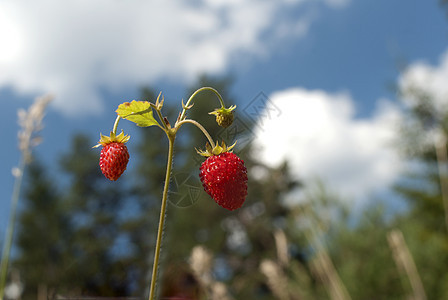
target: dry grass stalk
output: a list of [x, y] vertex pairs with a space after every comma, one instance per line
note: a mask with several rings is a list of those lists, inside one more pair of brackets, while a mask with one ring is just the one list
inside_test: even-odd
[[212, 255], [208, 250], [201, 246], [195, 246], [192, 250], [190, 257], [190, 267], [197, 279], [205, 286], [210, 286], [212, 279], [211, 275], [212, 261]]
[[207, 299], [214, 300], [233, 300], [228, 291], [226, 286], [222, 283], [214, 280], [213, 276], [211, 275], [212, 271], [213, 256], [205, 247], [201, 246], [195, 246], [192, 250], [189, 261], [190, 267], [194, 275], [198, 281], [207, 293]]
[[288, 300], [290, 299], [288, 291], [288, 280], [287, 278], [278, 264], [271, 260], [266, 259], [261, 262], [260, 267], [261, 272], [266, 276], [268, 285], [277, 299], [284, 300]]
[[274, 237], [276, 245], [277, 255], [277, 261], [266, 259], [260, 263], [260, 270], [265, 276], [269, 287], [274, 295], [279, 299], [286, 299], [290, 300], [297, 299], [302, 299], [304, 298], [301, 292], [301, 289], [298, 282], [295, 282], [295, 286], [289, 285], [290, 279], [285, 273], [291, 266], [288, 248], [288, 241], [286, 235], [283, 230], [279, 229], [274, 232]]
[[31, 149], [41, 142], [41, 138], [36, 135], [43, 127], [42, 121], [45, 114], [44, 114], [47, 104], [52, 100], [52, 96], [48, 96], [38, 97], [26, 112], [23, 108], [18, 110], [18, 122], [21, 129], [18, 131], [19, 148], [23, 155], [23, 158], [27, 164], [31, 161]]
[[315, 275], [322, 281], [331, 299], [338, 300], [347, 300], [351, 298], [343, 283], [338, 274], [328, 254], [325, 249], [320, 249], [313, 260], [311, 262], [311, 266]]
[[289, 257], [288, 244], [286, 235], [283, 230], [276, 230], [274, 233], [274, 237], [276, 245], [278, 261], [281, 266], [284, 267], [288, 266], [289, 261]]
[[304, 230], [304, 234], [309, 243], [316, 251], [315, 256], [311, 262], [311, 267], [314, 274], [321, 280], [331, 299], [338, 300], [349, 300], [351, 297], [336, 270], [330, 257], [327, 252], [326, 247], [320, 238], [322, 235], [323, 229], [322, 231], [323, 225], [319, 220], [319, 216], [317, 215], [312, 207], [301, 207], [301, 217], [309, 222]]
[[220, 282], [213, 282], [211, 286], [211, 288], [212, 300], [232, 300], [232, 299], [229, 295], [227, 288], [224, 283]]
[[388, 242], [390, 247], [392, 251], [393, 257], [398, 269], [401, 274], [407, 276], [411, 284], [414, 296], [413, 295], [412, 299], [417, 300], [425, 300], [427, 299], [425, 291], [416, 267], [415, 263], [409, 250], [404, 239], [403, 235], [401, 231], [396, 229], [389, 232], [387, 236]]

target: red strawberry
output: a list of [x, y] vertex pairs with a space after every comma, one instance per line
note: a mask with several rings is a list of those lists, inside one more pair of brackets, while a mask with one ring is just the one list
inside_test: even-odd
[[94, 147], [103, 146], [100, 157], [100, 161], [99, 165], [105, 177], [112, 181], [116, 181], [123, 173], [126, 169], [129, 159], [129, 155], [128, 150], [125, 144], [129, 139], [129, 136], [125, 136], [123, 132], [117, 136], [112, 132], [110, 137], [101, 135], [99, 144]]
[[217, 155], [211, 155], [203, 162], [200, 168], [200, 176], [204, 189], [214, 200], [217, 204], [231, 211], [240, 208], [243, 204], [247, 195], [247, 170], [242, 159], [233, 153], [227, 152], [223, 152]]
[[100, 167], [103, 173], [109, 180], [116, 181], [122, 174], [126, 170], [127, 164], [129, 160], [129, 154], [126, 145], [122, 143], [113, 142], [104, 146], [101, 151], [100, 162]]

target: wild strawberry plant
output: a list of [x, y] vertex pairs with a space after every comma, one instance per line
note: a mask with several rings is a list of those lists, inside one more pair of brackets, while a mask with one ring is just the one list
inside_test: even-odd
[[[116, 111], [117, 117], [112, 130], [109, 136], [100, 135], [99, 143], [95, 147], [102, 147], [100, 159], [100, 167], [103, 173], [109, 180], [116, 181], [125, 170], [130, 157], [125, 143], [129, 141], [130, 137], [122, 132], [117, 135], [117, 128], [120, 120], [125, 119], [132, 122], [141, 127], [157, 126], [166, 133], [169, 143], [165, 182], [162, 197], [159, 224], [156, 243], [152, 275], [149, 295], [149, 299], [153, 300], [155, 296], [155, 290], [166, 210], [168, 191], [173, 162], [174, 144], [177, 133], [183, 124], [192, 124], [199, 128], [208, 140], [205, 151], [197, 151], [201, 155], [207, 157], [200, 167], [200, 178], [205, 191], [212, 197], [217, 204], [229, 210], [234, 210], [241, 207], [246, 199], [247, 191], [247, 170], [242, 159], [230, 151], [234, 145], [228, 147], [224, 144], [215, 143], [209, 133], [198, 121], [187, 118], [187, 111], [193, 107], [193, 100], [198, 93], [208, 90], [214, 92], [222, 106], [209, 113], [216, 116], [217, 124], [225, 128], [231, 125], [233, 121], [233, 111], [237, 106], [226, 108], [220, 93], [211, 87], [203, 87], [194, 92], [185, 104], [182, 100], [182, 110], [173, 126], [162, 113], [163, 103], [163, 96], [159, 95], [155, 103], [144, 101], [138, 101], [126, 102], [119, 105]], [[155, 111], [158, 121], [154, 116]]]

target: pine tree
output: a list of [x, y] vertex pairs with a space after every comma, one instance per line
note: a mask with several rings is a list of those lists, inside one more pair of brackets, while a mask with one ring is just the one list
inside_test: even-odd
[[54, 292], [61, 286], [65, 286], [70, 279], [66, 271], [72, 261], [67, 257], [68, 245], [68, 240], [72, 233], [69, 221], [69, 212], [60, 200], [60, 193], [54, 183], [53, 179], [49, 177], [45, 169], [38, 160], [34, 159], [33, 163], [29, 166], [27, 176], [27, 186], [23, 201], [24, 208], [19, 218], [19, 227], [17, 239], [17, 246], [19, 253], [14, 265], [20, 272], [21, 278], [25, 284], [23, 299], [35, 299], [39, 286]]
[[35, 300], [39, 287], [46, 291], [49, 297], [61, 296], [127, 296], [131, 287], [128, 277], [128, 270], [115, 246], [123, 236], [119, 230], [122, 219], [121, 213], [123, 206], [125, 185], [113, 185], [103, 178], [98, 165], [98, 154], [90, 148], [94, 143], [84, 136], [78, 135], [73, 138], [69, 153], [62, 156], [61, 163], [62, 169], [67, 175], [67, 183], [47, 177], [46, 168], [35, 162], [30, 167], [23, 211], [19, 217], [18, 248], [20, 253], [15, 264], [20, 271], [26, 287], [24, 297]]
[[120, 232], [120, 228], [123, 216], [121, 215], [126, 197], [126, 185], [124, 178], [119, 185], [106, 181], [100, 170], [98, 164], [98, 152], [91, 149], [94, 143], [82, 135], [77, 135], [73, 139], [69, 152], [62, 157], [61, 166], [68, 176], [70, 185], [63, 200], [70, 213], [70, 222], [73, 232], [69, 242], [72, 262], [69, 272], [72, 281], [71, 286], [76, 289], [78, 294], [93, 296], [124, 296], [128, 294], [129, 285], [126, 267], [121, 260], [120, 256], [115, 252], [115, 247], [123, 236]]
[[437, 147], [441, 151], [446, 153], [447, 145], [446, 138], [448, 134], [448, 116], [443, 110], [438, 109], [434, 99], [428, 92], [415, 88], [403, 91], [404, 98], [413, 98], [412, 105], [407, 105], [406, 117], [402, 126], [402, 138], [401, 143], [403, 151], [407, 158], [413, 161], [418, 167], [408, 172], [407, 177], [397, 184], [396, 189], [409, 203], [409, 212], [400, 218], [399, 223], [415, 261], [429, 299], [442, 299], [448, 297], [448, 289], [446, 283], [448, 279], [446, 272], [448, 265], [448, 229], [446, 201], [441, 183], [446, 184], [447, 174], [445, 170], [448, 162], [436, 152]]

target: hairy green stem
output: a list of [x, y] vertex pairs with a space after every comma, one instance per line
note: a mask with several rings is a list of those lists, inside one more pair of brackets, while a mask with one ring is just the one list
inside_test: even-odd
[[3, 300], [8, 267], [11, 247], [12, 243], [15, 224], [16, 212], [17, 205], [20, 193], [21, 186], [26, 163], [24, 158], [22, 158], [18, 170], [19, 170], [14, 183], [14, 187], [12, 196], [11, 201], [10, 213], [10, 217], [7, 229], [6, 237], [4, 241], [4, 245], [1, 262], [0, 281], [0, 300]]
[[177, 124], [178, 128], [180, 128], [180, 126], [186, 123], [190, 123], [194, 125], [200, 129], [204, 134], [208, 140], [213, 150], [214, 147], [215, 149], [215, 144], [209, 133], [207, 131], [201, 124], [194, 120], [190, 119], [185, 119]]
[[[192, 101], [195, 96], [199, 93], [206, 90], [211, 91], [217, 96], [220, 102], [221, 106], [221, 107], [225, 107], [224, 102], [221, 95], [220, 94], [217, 90], [211, 87], [202, 87], [194, 92], [190, 97], [185, 105], [185, 107], [188, 107]], [[180, 120], [182, 121], [185, 116], [187, 108], [183, 108], [183, 110], [179, 119]]]
[[160, 215], [159, 224], [156, 243], [155, 250], [151, 283], [150, 289], [149, 300], [153, 300], [155, 296], [155, 288], [157, 279], [159, 260], [162, 241], [166, 211], [168, 193], [170, 178], [172, 167], [173, 162], [174, 146], [175, 135], [168, 131], [167, 134], [169, 141], [169, 149], [167, 165], [165, 181], [162, 199]]
[[[218, 91], [210, 87], [204, 87], [195, 91], [190, 97], [183, 109], [175, 125], [172, 129], [166, 124], [162, 115], [160, 109], [157, 105], [151, 105], [152, 108], [155, 109], [162, 123], [164, 128], [159, 125], [160, 128], [165, 131], [169, 140], [169, 149], [166, 173], [165, 181], [161, 206], [159, 223], [156, 244], [155, 249], [153, 266], [151, 282], [149, 296], [149, 300], [154, 300], [156, 291], [156, 286], [159, 263], [163, 234], [166, 212], [168, 193], [174, 153], [174, 142], [177, 131], [183, 124], [190, 123], [198, 127], [204, 134], [213, 148], [216, 146], [213, 140], [205, 128], [195, 120], [185, 119], [185, 115], [188, 107], [196, 95], [202, 91], [208, 90], [214, 92], [217, 96], [222, 107], [225, 107], [224, 102]], [[115, 130], [119, 119], [117, 118], [114, 128]]]

